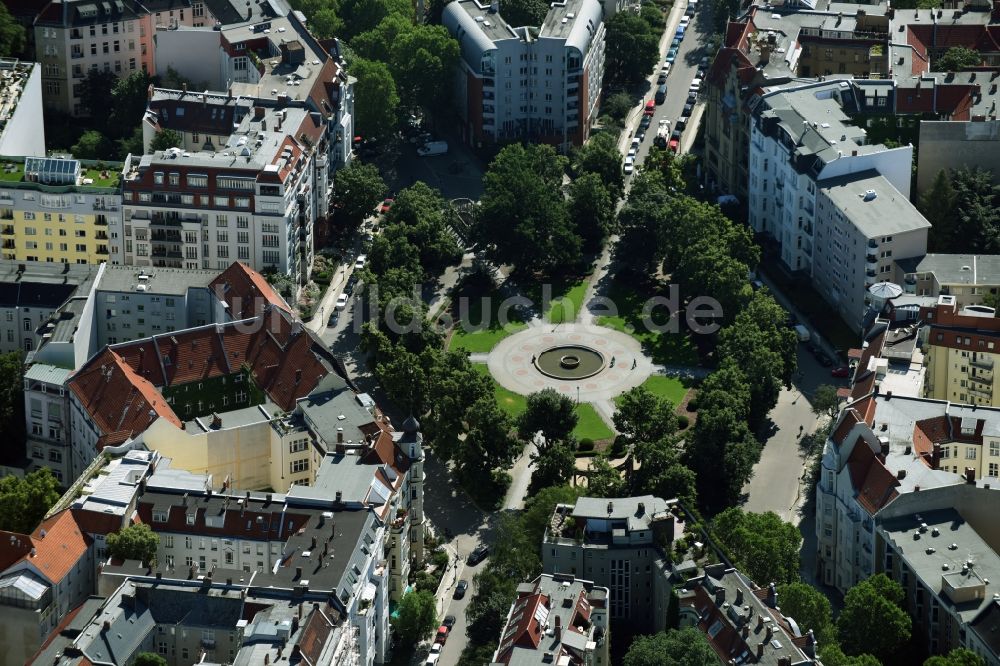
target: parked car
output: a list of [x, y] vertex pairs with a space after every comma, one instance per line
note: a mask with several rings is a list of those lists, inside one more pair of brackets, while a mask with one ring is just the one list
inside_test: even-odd
[[668, 149], [674, 153], [679, 153], [679, 139], [672, 138], [668, 144]]
[[632, 138], [630, 145], [630, 153], [637, 151], [641, 143], [641, 139], [637, 136]]
[[687, 117], [691, 115], [693, 108], [694, 107], [690, 104], [685, 104], [685, 105], [682, 111], [682, 117]]
[[672, 66], [671, 62], [665, 62], [663, 66], [661, 68], [661, 74], [665, 75], [669, 75], [669, 74], [671, 70]]
[[636, 133], [636, 138], [638, 138], [640, 142], [644, 140], [645, 136], [645, 127], [639, 127]]
[[697, 100], [697, 93], [691, 92], [689, 92], [686, 103], [690, 105], [696, 104]]
[[341, 293], [338, 297], [335, 306], [335, 310], [345, 310], [349, 297], [347, 293]]
[[470, 566], [474, 566], [485, 560], [489, 553], [489, 547], [485, 544], [481, 544], [472, 551], [468, 557], [467, 562]]
[[443, 645], [446, 641], [450, 633], [450, 628], [444, 625], [440, 625], [438, 629], [435, 639], [435, 643], [441, 644]]
[[675, 126], [676, 130], [683, 131], [686, 127], [687, 120], [685, 117], [681, 117], [676, 121]]
[[456, 622], [456, 617], [453, 615], [446, 615], [442, 622], [442, 626], [446, 627], [450, 631], [454, 626]]
[[330, 316], [328, 322], [328, 327], [332, 327], [336, 325], [338, 321], [339, 317], [339, 313], [336, 309]]
[[676, 59], [677, 53], [677, 49], [672, 48], [668, 50], [666, 57], [666, 62], [672, 64]]
[[657, 89], [654, 100], [656, 104], [661, 104], [665, 101], [667, 94], [667, 88], [666, 84], [661, 84]]
[[660, 85], [664, 84], [666, 82], [668, 73], [665, 71], [661, 70], [661, 71], [657, 79], [657, 84]]
[[676, 49], [681, 45], [681, 40], [680, 38], [676, 38], [672, 41], [671, 46], [671, 48]]
[[680, 25], [686, 27], [689, 25], [690, 20], [691, 16], [685, 15], [681, 17], [680, 21]]
[[391, 197], [384, 199], [380, 207], [380, 213], [385, 214], [389, 211], [394, 202], [394, 198]]
[[633, 173], [634, 169], [634, 157], [630, 155], [625, 158], [623, 166], [623, 170], [625, 174], [629, 174]]
[[845, 378], [849, 377], [850, 372], [850, 368], [846, 366], [841, 366], [831, 370], [831, 376], [837, 378]]
[[709, 62], [709, 60], [708, 56], [703, 56], [705, 57], [702, 57], [699, 63], [699, 67], [703, 69], [708, 67]]
[[653, 116], [655, 113], [655, 104], [654, 100], [649, 100], [646, 104], [644, 110], [644, 115], [649, 116]]
[[639, 128], [644, 129], [649, 127], [651, 120], [652, 115], [646, 115], [644, 114], [640, 120]]
[[431, 141], [416, 150], [419, 156], [433, 156], [445, 154], [448, 152], [448, 143], [445, 141]]
[[464, 598], [469, 586], [467, 579], [462, 579], [458, 581], [453, 597], [457, 600]]
[[424, 666], [436, 666], [440, 659], [440, 652], [436, 652], [432, 651], [428, 656], [425, 662], [424, 661]]
[[363, 269], [366, 264], [367, 258], [366, 254], [361, 254], [356, 259], [354, 268], [357, 270]]
[[689, 91], [696, 94], [700, 92], [701, 85], [703, 80], [699, 77], [692, 80], [691, 84], [689, 86]]

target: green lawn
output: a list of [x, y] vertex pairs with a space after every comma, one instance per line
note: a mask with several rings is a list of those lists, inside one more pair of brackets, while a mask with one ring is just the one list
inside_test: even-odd
[[[689, 388], [678, 378], [659, 375], [653, 375], [646, 380], [641, 386], [658, 397], [669, 400], [676, 407], [682, 401]], [[616, 399], [616, 403], [620, 400], [621, 396]]]
[[[121, 165], [110, 164], [105, 170], [108, 176], [107, 178], [102, 178], [100, 170], [92, 168], [81, 168], [81, 178], [89, 178], [93, 180], [92, 187], [114, 187], [118, 183], [120, 176], [119, 172]], [[19, 182], [24, 179], [24, 161], [8, 163], [0, 160], [0, 181], [8, 181]], [[9, 164], [16, 166], [16, 170], [10, 172], [6, 171]]]
[[[502, 339], [525, 328], [527, 324], [520, 320], [511, 308], [506, 308], [506, 323], [502, 326], [498, 316], [503, 299], [495, 290], [487, 293], [478, 293], [471, 295], [463, 293], [454, 299], [452, 306], [452, 313], [456, 322], [450, 342], [449, 348], [455, 350], [463, 350], [474, 353], [479, 352], [488, 352]], [[484, 297], [489, 305], [488, 321], [484, 319]]]
[[[578, 439], [588, 438], [596, 441], [611, 438], [615, 435], [603, 421], [592, 405], [588, 403], [580, 403], [575, 407], [579, 418], [578, 423], [572, 434]], [[499, 406], [512, 418], [517, 418], [526, 408], [526, 397], [511, 391], [501, 386], [494, 379], [494, 389]], [[479, 373], [492, 378], [486, 364], [478, 363], [473, 365]]]
[[[667, 365], [697, 366], [699, 362], [698, 354], [683, 321], [678, 322], [679, 329], [677, 333], [661, 332], [648, 330], [642, 319], [643, 308], [647, 299], [634, 291], [631, 287], [615, 282], [607, 295], [617, 310], [617, 314], [598, 317], [597, 324], [626, 333], [641, 342], [644, 350], [656, 364]], [[661, 307], [653, 311], [653, 324], [664, 325], [666, 310]]]
[[554, 297], [547, 315], [548, 321], [555, 324], [565, 323], [575, 321], [583, 306], [583, 301], [587, 287], [587, 281], [585, 280], [572, 285], [558, 297]]

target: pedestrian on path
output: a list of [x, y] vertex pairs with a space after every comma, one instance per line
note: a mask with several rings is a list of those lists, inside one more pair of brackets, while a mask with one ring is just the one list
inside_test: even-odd
[[632, 370], [636, 369], [637, 365], [637, 359], [633, 359]]
[[616, 362], [616, 358], [613, 356], [610, 362], [610, 367], [613, 368], [614, 368]]

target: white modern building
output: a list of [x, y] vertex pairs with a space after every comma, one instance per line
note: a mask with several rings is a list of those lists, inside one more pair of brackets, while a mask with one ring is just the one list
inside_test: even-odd
[[0, 155], [35, 156], [43, 157], [46, 153], [42, 115], [42, 103], [41, 66], [36, 63], [16, 60], [0, 59]]
[[446, 5], [441, 22], [460, 43], [461, 57], [457, 74], [456, 101], [463, 139], [473, 145], [513, 140], [526, 140], [555, 144], [562, 153], [586, 141], [599, 110], [605, 63], [605, 42], [604, 11], [599, 0], [568, 0], [553, 2], [541, 26], [511, 26], [503, 19], [499, 3], [482, 4], [477, 0], [459, 0]]

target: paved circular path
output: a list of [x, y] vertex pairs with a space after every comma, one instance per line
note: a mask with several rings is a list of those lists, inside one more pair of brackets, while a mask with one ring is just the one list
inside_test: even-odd
[[[579, 401], [586, 402], [608, 400], [642, 383], [652, 374], [654, 364], [642, 353], [640, 343], [630, 336], [608, 328], [578, 323], [557, 325], [538, 323], [522, 331], [501, 340], [488, 354], [487, 362], [490, 372], [499, 384], [514, 392], [525, 395], [551, 387], [575, 399], [579, 388]], [[605, 367], [596, 375], [580, 380], [559, 380], [542, 375], [532, 364], [532, 357], [550, 347], [564, 344], [589, 346], [599, 351], [605, 358]], [[609, 367], [612, 357], [615, 361], [614, 367]]]

